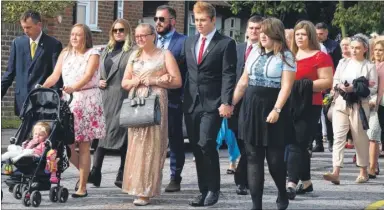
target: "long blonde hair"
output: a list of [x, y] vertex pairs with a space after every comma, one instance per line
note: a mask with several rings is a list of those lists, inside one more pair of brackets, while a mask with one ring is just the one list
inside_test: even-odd
[[300, 21], [294, 28], [294, 36], [291, 43], [291, 48], [292, 52], [296, 55], [298, 51], [298, 47], [295, 40], [295, 35], [297, 30], [304, 29], [306, 32], [308, 39], [308, 48], [312, 50], [320, 50], [320, 45], [318, 41], [315, 27], [312, 22], [303, 20], [304, 21]]
[[[374, 47], [375, 49], [376, 45], [381, 45], [384, 49], [384, 39], [380, 40], [378, 40], [374, 42], [372, 50], [372, 51], [373, 52], [375, 52], [374, 51]], [[373, 62], [384, 62], [384, 53], [381, 57], [380, 60], [376, 60], [375, 55], [374, 57], [374, 53], [373, 53], [372, 54], [371, 59]]]
[[122, 24], [124, 26], [125, 40], [123, 48], [122, 48], [124, 52], [126, 52], [131, 49], [132, 45], [133, 47], [132, 29], [128, 21], [124, 19], [120, 19], [120, 18], [113, 23], [109, 31], [109, 41], [107, 45], [106, 50], [107, 52], [111, 52], [114, 48], [116, 44], [116, 42], [114, 38], [113, 30], [115, 25], [118, 23]]

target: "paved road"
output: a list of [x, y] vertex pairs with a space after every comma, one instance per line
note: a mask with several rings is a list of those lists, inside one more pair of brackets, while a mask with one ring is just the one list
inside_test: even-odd
[[[198, 192], [195, 167], [191, 153], [187, 151], [185, 167], [183, 172], [182, 191], [175, 193], [164, 193], [160, 196], [153, 199], [151, 205], [144, 207], [135, 207], [132, 203], [133, 197], [123, 193], [117, 188], [113, 184], [119, 163], [119, 157], [111, 155], [106, 157], [102, 171], [103, 175], [102, 183], [100, 188], [94, 188], [90, 183], [88, 186], [89, 197], [82, 199], [74, 199], [70, 197], [66, 204], [50, 203], [47, 190], [42, 192], [43, 201], [38, 209], [184, 209], [196, 209], [189, 206], [188, 203]], [[322, 174], [331, 169], [331, 153], [327, 152], [321, 153], [314, 153], [312, 161], [314, 192], [303, 196], [297, 196], [295, 200], [290, 203], [289, 209], [363, 209], [372, 203], [384, 199], [384, 174], [366, 184], [358, 184], [354, 183], [358, 170], [352, 162], [353, 150], [347, 150], [345, 167], [342, 172], [342, 184], [338, 186], [332, 185], [322, 180]], [[221, 172], [221, 183], [222, 197], [216, 205], [209, 208], [224, 209], [250, 209], [252, 204], [249, 195], [245, 196], [238, 196], [235, 192], [236, 187], [233, 182], [233, 175], [229, 175], [225, 174], [228, 164], [228, 153], [224, 150], [220, 150]], [[276, 199], [276, 189], [265, 165], [266, 176], [264, 194], [264, 209], [276, 209], [275, 201]], [[6, 185], [2, 184], [2, 189], [4, 192], [4, 198], [1, 205], [2, 209], [25, 209], [20, 200], [16, 200], [8, 191]], [[77, 171], [72, 166], [63, 173], [63, 185], [73, 193], [73, 188], [77, 179]], [[163, 181], [162, 186], [163, 190], [168, 183], [169, 171], [169, 159], [167, 159], [164, 170]], [[384, 169], [384, 159], [380, 159], [381, 168]], [[199, 209], [209, 209], [207, 208], [196, 208]]]

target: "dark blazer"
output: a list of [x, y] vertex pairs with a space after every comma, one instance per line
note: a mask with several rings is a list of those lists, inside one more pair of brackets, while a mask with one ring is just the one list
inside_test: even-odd
[[242, 76], [245, 65], [245, 54], [246, 50], [247, 42], [243, 43], [241, 43], [236, 46], [237, 55], [237, 59], [236, 76], [236, 83], [238, 82], [241, 77]]
[[[25, 35], [15, 38], [12, 43], [10, 57], [9, 57], [7, 69], [2, 78], [1, 85], [1, 91], [2, 97], [4, 96], [16, 77], [15, 98], [15, 114], [19, 115], [23, 104], [29, 92], [33, 89], [36, 84], [42, 84], [52, 73], [56, 64], [59, 55], [62, 49], [62, 43], [52, 37], [43, 33], [40, 39], [33, 59], [31, 58], [29, 37]], [[54, 87], [61, 87], [62, 83], [61, 79]]]
[[236, 51], [236, 45], [234, 40], [228, 37], [222, 35], [218, 32], [216, 32], [213, 37], [203, 55], [202, 62], [198, 65], [195, 53], [195, 47], [200, 35], [199, 34], [187, 38], [184, 47], [183, 55], [186, 63], [188, 75], [187, 75], [184, 92], [184, 112], [189, 113], [193, 112], [197, 98], [197, 96], [205, 112], [212, 112], [217, 110], [221, 104], [231, 104], [236, 81], [236, 64], [237, 60]]
[[[178, 64], [180, 70], [181, 76], [183, 80], [183, 84], [184, 84], [186, 72], [185, 66], [181, 56], [182, 49], [187, 36], [180, 34], [175, 31], [170, 41], [168, 48], [168, 50], [172, 53], [176, 60]], [[180, 103], [181, 103], [182, 99], [183, 91], [183, 87], [176, 89], [168, 89], [168, 99], [171, 103], [173, 102], [176, 103], [172, 105], [176, 105]]]

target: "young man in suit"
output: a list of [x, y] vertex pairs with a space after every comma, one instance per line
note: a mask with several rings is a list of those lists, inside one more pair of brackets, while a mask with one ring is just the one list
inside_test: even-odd
[[[12, 43], [10, 57], [9, 57], [7, 69], [2, 78], [1, 85], [1, 91], [2, 97], [4, 96], [16, 77], [15, 98], [15, 114], [19, 116], [24, 102], [29, 92], [34, 89], [36, 84], [42, 84], [52, 73], [63, 45], [56, 39], [45, 34], [42, 30], [42, 25], [40, 13], [33, 11], [27, 11], [20, 18], [21, 25], [24, 31], [25, 35], [15, 38]], [[62, 82], [59, 82], [55, 87], [62, 87]]]
[[[246, 61], [248, 57], [252, 50], [257, 50], [261, 26], [263, 19], [261, 16], [255, 15], [248, 20], [246, 32], [247, 39], [246, 42], [238, 44], [236, 48], [237, 52], [236, 82], [237, 83], [243, 73]], [[239, 195], [247, 195], [247, 188], [248, 184], [247, 179], [247, 160], [245, 152], [244, 144], [243, 140], [238, 138], [238, 116], [241, 105], [241, 100], [235, 107], [234, 115], [228, 121], [228, 125], [230, 129], [234, 131], [237, 141], [241, 156], [234, 175], [235, 183], [237, 187], [236, 193]]]
[[[177, 89], [168, 89], [168, 129], [170, 153], [170, 159], [171, 179], [169, 184], [165, 189], [166, 192], [173, 192], [180, 191], [180, 184], [182, 179], [181, 174], [185, 161], [184, 142], [182, 130], [182, 119], [183, 121], [182, 103], [183, 88]], [[157, 48], [168, 49], [172, 53], [179, 65], [179, 68], [184, 82], [185, 80], [185, 73], [186, 71], [181, 62], [180, 56], [186, 36], [178, 33], [175, 28], [176, 22], [176, 11], [171, 7], [167, 5], [162, 5], [157, 8], [156, 15], [154, 18], [156, 25], [156, 30], [158, 35], [157, 40]]]
[[230, 117], [233, 111], [232, 99], [236, 80], [236, 45], [234, 40], [220, 34], [215, 28], [216, 14], [215, 8], [209, 3], [198, 1], [193, 7], [196, 28], [199, 33], [194, 36], [188, 37], [185, 43], [183, 54], [188, 73], [186, 79], [184, 94], [184, 104], [183, 108], [188, 136], [192, 147], [196, 165], [199, 190], [201, 194], [194, 199], [190, 204], [192, 206], [207, 206], [214, 205], [219, 200], [220, 182], [220, 171], [218, 151], [216, 149], [216, 140], [222, 121], [222, 117]]

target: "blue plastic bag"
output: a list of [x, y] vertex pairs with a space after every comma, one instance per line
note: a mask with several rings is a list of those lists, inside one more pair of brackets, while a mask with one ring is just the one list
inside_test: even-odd
[[217, 144], [217, 149], [218, 151], [221, 146], [224, 139], [225, 140], [228, 147], [229, 156], [229, 160], [232, 162], [236, 160], [240, 155], [240, 152], [238, 147], [236, 138], [233, 132], [233, 131], [228, 128], [228, 120], [225, 118], [224, 118], [221, 125], [221, 129], [220, 129], [216, 140]]

